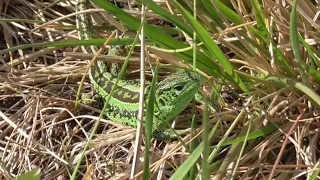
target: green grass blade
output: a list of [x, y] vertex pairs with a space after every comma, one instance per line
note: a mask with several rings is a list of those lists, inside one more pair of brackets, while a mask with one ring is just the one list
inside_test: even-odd
[[300, 53], [299, 42], [297, 26], [297, 14], [296, 16], [297, 8], [297, 0], [294, 0], [293, 3], [290, 18], [290, 40], [292, 44], [292, 47], [294, 55], [295, 58], [294, 58], [297, 63], [298, 69], [302, 80], [308, 87], [312, 87], [310, 84], [306, 75], [305, 72], [306, 66], [304, 61], [303, 63]]
[[40, 20], [23, 19], [16, 19], [4, 18], [6, 19], [0, 18], [0, 23], [10, 23], [14, 22], [16, 23], [20, 22], [27, 23], [34, 23], [41, 24], [46, 23]]
[[267, 78], [268, 81], [275, 83], [275, 85], [276, 85], [283, 88], [284, 87], [290, 87], [294, 89], [296, 89], [302, 92], [308, 96], [319, 108], [320, 106], [320, 96], [310, 88], [303, 84], [293, 79], [287, 78], [281, 78], [272, 76], [272, 77]]
[[146, 6], [155, 13], [156, 13], [162, 17], [166, 18], [168, 20], [173, 23], [183, 31], [188, 34], [191, 35], [192, 33], [192, 28], [185, 23], [186, 22], [181, 21], [181, 19], [176, 17], [166, 10], [161, 7], [162, 6], [157, 5], [154, 1], [150, 0], [146, 0], [142, 1], [143, 0], [136, 0], [140, 3], [144, 3], [145, 7]]
[[208, 102], [208, 98], [205, 94], [204, 96], [204, 101], [203, 120], [203, 125], [204, 129], [203, 134], [203, 142], [204, 146], [202, 162], [202, 175], [203, 179], [208, 180], [210, 179], [209, 164], [209, 163], [207, 160], [209, 159], [210, 149], [210, 138], [209, 140], [210, 129], [211, 127], [209, 121], [209, 117]]
[[177, 7], [182, 14], [188, 21], [196, 32], [199, 38], [204, 44], [209, 51], [211, 56], [219, 61], [226, 72], [231, 79], [245, 92], [249, 94], [250, 94], [250, 92], [246, 86], [234, 70], [231, 63], [229, 61], [221, 50], [213, 40], [209, 34], [200, 23], [196, 21], [192, 15], [187, 11], [176, 1], [174, 1], [175, 6]]
[[[146, 37], [156, 44], [162, 47], [172, 50], [181, 49], [189, 47], [189, 46], [176, 40], [172, 37], [164, 33], [158, 28], [156, 28], [148, 24], [145, 24], [145, 31]], [[92, 0], [93, 3], [104, 9], [115, 16], [124, 23], [127, 27], [137, 31], [140, 25], [140, 21], [131, 15], [117, 7], [107, 1], [97, 0]], [[196, 67], [207, 73], [216, 77], [223, 75], [223, 72], [217, 64], [210, 60], [208, 56], [197, 50], [197, 56], [199, 60]], [[175, 54], [188, 63], [192, 64], [193, 55], [192, 50], [182, 52]], [[228, 80], [233, 80], [227, 76]]]
[[247, 141], [261, 137], [265, 136], [275, 131], [276, 129], [277, 131], [277, 127], [275, 125], [271, 124], [270, 124], [265, 127], [252, 133], [248, 134], [247, 138], [244, 136], [242, 136], [230, 141], [225, 142], [220, 146], [225, 146], [234, 144], [244, 142], [246, 138]]
[[[107, 108], [110, 100], [113, 95], [113, 94], [117, 87], [119, 81], [123, 75], [124, 75], [128, 65], [130, 59], [134, 49], [135, 45], [138, 41], [139, 40], [139, 36], [137, 34], [136, 37], [135, 37], [132, 45], [124, 63], [122, 66], [114, 85], [111, 90], [110, 94], [106, 97], [106, 102], [105, 100], [103, 108], [101, 111], [99, 118], [94, 127], [85, 145], [83, 152], [82, 152], [78, 162], [72, 174], [71, 180], [75, 180], [83, 158], [84, 158], [86, 150], [89, 148], [89, 145], [94, 135], [97, 130], [100, 123], [100, 121], [103, 115], [103, 113]], [[140, 26], [138, 30], [139, 33], [140, 31], [142, 26]]]
[[[48, 42], [31, 44], [27, 44], [16, 46], [6, 49], [0, 50], [0, 55], [10, 52], [16, 51], [22, 49], [35, 48], [40, 49], [46, 47], [53, 47], [57, 48], [62, 47], [69, 47], [84, 46], [88, 46], [93, 45], [100, 46], [104, 43], [106, 39], [100, 38], [99, 39], [83, 40], [64, 41], [54, 42]], [[134, 38], [120, 39], [116, 38], [111, 40], [110, 41], [109, 45], [125, 45], [132, 44], [134, 40]], [[152, 44], [150, 40], [146, 40], [147, 45], [148, 44]]]
[[[201, 155], [204, 149], [204, 142], [201, 142], [198, 146], [190, 155], [188, 159], [184, 161], [184, 162], [171, 177], [170, 179], [175, 180], [182, 180], [187, 175], [189, 171], [194, 165], [197, 162]], [[209, 135], [208, 139], [211, 140], [212, 136], [213, 137], [217, 130], [219, 126], [219, 123], [216, 123], [216, 124], [212, 129]]]
[[314, 167], [314, 169], [318, 169], [312, 172], [311, 173], [310, 178], [308, 179], [313, 180], [314, 180], [318, 179], [318, 177], [320, 173], [319, 169], [320, 167], [320, 160], [318, 160]]
[[149, 165], [150, 158], [149, 160], [150, 154], [151, 143], [152, 135], [152, 130], [153, 120], [154, 108], [156, 89], [156, 84], [158, 77], [158, 63], [157, 65], [154, 72], [154, 77], [153, 77], [150, 89], [150, 91], [148, 99], [146, 115], [145, 123], [146, 135], [146, 149], [144, 157], [144, 168], [143, 179], [147, 180], [150, 179], [150, 170]]
[[252, 0], [252, 3], [256, 21], [257, 22], [258, 30], [257, 32], [256, 30], [256, 35], [259, 34], [260, 39], [264, 42], [263, 46], [269, 46], [269, 45], [271, 42], [273, 46], [273, 50], [275, 54], [275, 61], [276, 61], [278, 66], [279, 66], [290, 76], [295, 76], [295, 73], [293, 69], [290, 64], [289, 65], [285, 57], [282, 53], [277, 47], [277, 45], [273, 40], [271, 36], [265, 23], [265, 19], [268, 19], [264, 16], [264, 12], [262, 8], [261, 9], [262, 5], [256, 0]]
[[41, 174], [41, 170], [39, 169], [34, 169], [36, 170], [32, 170], [28, 172], [22, 174], [17, 177], [17, 180], [40, 180]]

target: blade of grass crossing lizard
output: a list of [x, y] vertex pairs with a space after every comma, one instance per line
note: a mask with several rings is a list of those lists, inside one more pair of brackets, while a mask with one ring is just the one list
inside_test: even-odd
[[[134, 127], [137, 126], [138, 119], [139, 97], [139, 92], [140, 82], [136, 80], [117, 79], [117, 71], [112, 67], [117, 67], [117, 64], [111, 63], [106, 64], [100, 61], [99, 60], [96, 66], [91, 67], [89, 74], [90, 81], [93, 87], [105, 102], [117, 80], [117, 86], [108, 103], [108, 108], [103, 112], [110, 120]], [[189, 71], [183, 70], [169, 76], [158, 84], [155, 93], [155, 101], [153, 129], [153, 134], [156, 138], [163, 139], [168, 139], [176, 136], [167, 125], [169, 120], [173, 119], [187, 107], [202, 84], [202, 78], [198, 73]], [[79, 30], [79, 39], [84, 40], [92, 39], [93, 29], [91, 18], [88, 14], [79, 14], [76, 19]], [[82, 11], [88, 8], [90, 4], [88, 0], [78, 0], [78, 4], [77, 9]], [[94, 46], [84, 47], [81, 49], [88, 53], [96, 53], [98, 48], [99, 47]], [[113, 53], [109, 52], [108, 55], [113, 56], [117, 54], [117, 49], [112, 48]], [[146, 97], [148, 98], [148, 92], [146, 92]]]

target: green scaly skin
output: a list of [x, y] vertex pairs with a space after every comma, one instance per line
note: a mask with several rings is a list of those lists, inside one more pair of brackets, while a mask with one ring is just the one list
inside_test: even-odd
[[[158, 84], [155, 97], [156, 101], [155, 103], [153, 129], [153, 134], [155, 138], [164, 139], [176, 138], [176, 136], [168, 126], [168, 121], [174, 118], [184, 110], [192, 100], [200, 87], [202, 83], [202, 79], [200, 75], [194, 72], [184, 71], [180, 71], [169, 76]], [[107, 109], [103, 113], [113, 121], [118, 122], [133, 127], [137, 127], [138, 118], [139, 98], [140, 82], [137, 80], [128, 80], [120, 79], [118, 82], [117, 87], [110, 100]], [[107, 64], [98, 61], [96, 65], [90, 69], [89, 76], [92, 86], [105, 101], [111, 91], [117, 78], [117, 72], [113, 69], [118, 65], [113, 63]], [[92, 39], [93, 29], [90, 15], [86, 14], [79, 14], [77, 17], [77, 27], [79, 31], [79, 39], [84, 40]], [[90, 2], [87, 0], [78, 0], [77, 11], [82, 11], [88, 8]], [[82, 50], [87, 53], [91, 53], [95, 54], [98, 50], [98, 47], [94, 46], [82, 47]], [[108, 55], [113, 55], [116, 54], [109, 51]], [[147, 93], [145, 97], [149, 97]]]

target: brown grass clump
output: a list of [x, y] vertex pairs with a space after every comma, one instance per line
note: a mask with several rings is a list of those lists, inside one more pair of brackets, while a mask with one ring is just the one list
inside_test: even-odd
[[[93, 93], [87, 74], [88, 63], [95, 55], [82, 53], [79, 47], [83, 42], [78, 40], [75, 22], [75, 0], [61, 1], [5, 0], [0, 2], [0, 156], [1, 179], [13, 179], [33, 170], [41, 170], [41, 179], [71, 179], [77, 163], [81, 162], [75, 179], [128, 179], [135, 159], [137, 168], [134, 178], [141, 179], [150, 171], [152, 179], [163, 179], [184, 177], [210, 179], [287, 179], [302, 178], [317, 179], [319, 170], [319, 98], [319, 49], [317, 36], [319, 32], [319, 10], [315, 1], [298, 1], [297, 16], [292, 16], [293, 2], [289, 1], [280, 2], [271, 0], [265, 1], [261, 4], [257, 1], [229, 1], [221, 2], [198, 1], [196, 21], [191, 17], [195, 7], [192, 1], [159, 3], [156, 9], [151, 2], [146, 18], [146, 34], [148, 48], [147, 79], [152, 80], [151, 68], [158, 62], [167, 68], [160, 71], [160, 80], [174, 71], [171, 65], [187, 67], [191, 67], [193, 58], [197, 58], [197, 69], [207, 79], [201, 91], [210, 96], [209, 102], [220, 107], [217, 112], [206, 111], [207, 104], [196, 103], [194, 112], [191, 105], [177, 119], [177, 128], [184, 129], [191, 126], [191, 119], [195, 117], [193, 134], [189, 134], [178, 141], [169, 142], [153, 140], [150, 148], [145, 137], [138, 149], [142, 155], [138, 157], [134, 157], [136, 130], [102, 118], [92, 140], [88, 141], [103, 107], [99, 102], [91, 104], [82, 104], [76, 109], [77, 92], [80, 87], [82, 93]], [[97, 39], [91, 43], [100, 45], [117, 29], [120, 33], [124, 33], [130, 45], [138, 30], [137, 25], [123, 18], [120, 13], [111, 14], [93, 5], [91, 11], [94, 19]], [[139, 51], [136, 46], [126, 73], [127, 77], [139, 77]], [[141, 17], [138, 4], [119, 1], [116, 5], [139, 20]], [[122, 64], [126, 57], [112, 57], [101, 54], [98, 59]], [[150, 151], [150, 159], [148, 170], [144, 169], [143, 155]], [[196, 33], [197, 51], [193, 51], [192, 32]], [[90, 146], [81, 158], [86, 142]], [[294, 18], [298, 19], [296, 26], [291, 25]], [[297, 33], [291, 31], [295, 26]], [[295, 39], [300, 46], [295, 46]], [[159, 31], [168, 36], [162, 36]]]

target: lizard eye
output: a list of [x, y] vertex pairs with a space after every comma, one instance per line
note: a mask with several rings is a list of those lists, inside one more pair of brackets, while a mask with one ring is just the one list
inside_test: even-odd
[[177, 91], [182, 91], [184, 89], [184, 85], [176, 85], [175, 88]]

